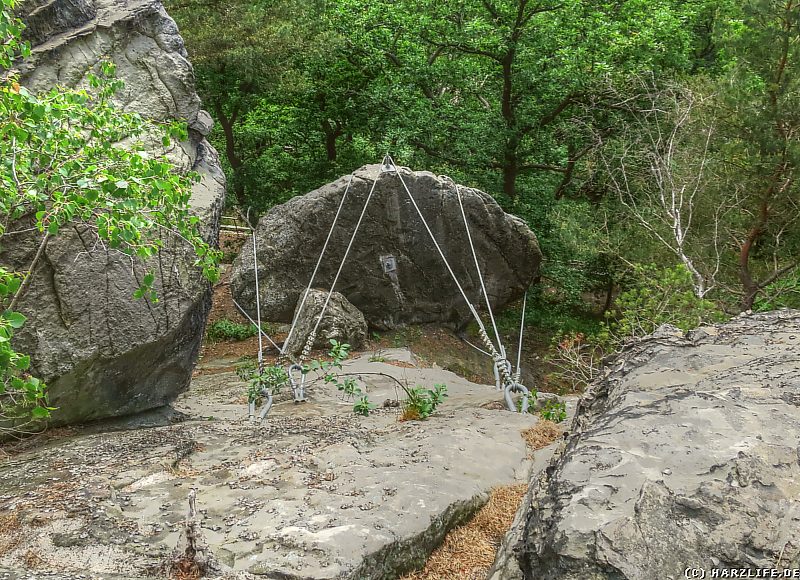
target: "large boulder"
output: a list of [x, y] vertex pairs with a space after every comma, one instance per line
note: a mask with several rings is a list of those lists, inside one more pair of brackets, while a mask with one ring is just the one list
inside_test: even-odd
[[[330, 341], [335, 340], [342, 343], [350, 344], [353, 349], [359, 349], [363, 344], [367, 335], [367, 324], [363, 314], [343, 296], [337, 292], [333, 292], [318, 328], [312, 348], [317, 349], [327, 349], [331, 346]], [[296, 326], [286, 346], [286, 353], [296, 355], [301, 353], [317, 322], [328, 295], [327, 291], [313, 289], [309, 292], [302, 310], [298, 312], [302, 298], [298, 303], [295, 314], [297, 320]]]
[[[372, 327], [387, 329], [410, 323], [438, 322], [459, 326], [470, 320], [470, 312], [423, 226], [396, 173], [381, 173], [381, 165], [370, 165], [357, 170], [314, 285], [330, 288], [373, 182], [378, 182], [336, 289], [363, 312]], [[290, 322], [299, 296], [304, 292], [350, 178], [346, 177], [276, 207], [260, 219], [257, 229], [257, 257], [263, 317], [270, 320]], [[464, 207], [492, 306], [498, 310], [520, 296], [536, 280], [541, 257], [536, 238], [521, 219], [505, 213], [487, 193], [461, 186]], [[399, 170], [472, 303], [482, 304], [480, 286], [453, 183], [426, 172], [413, 172], [404, 168]], [[234, 264], [231, 288], [236, 299], [248, 310], [255, 311], [253, 250], [248, 244]]]
[[579, 406], [572, 433], [543, 477], [533, 482], [530, 495], [496, 562], [493, 580], [517, 578], [647, 580], [655, 578], [701, 578], [713, 569], [800, 568], [800, 356], [800, 312], [782, 312], [739, 318], [725, 325], [701, 328], [685, 336], [675, 329], [665, 329], [628, 349], [613, 365], [613, 370], [593, 386]]
[[[130, 260], [95, 243], [90, 234], [80, 228], [66, 229], [48, 243], [44, 256], [19, 307], [29, 320], [17, 336], [17, 348], [32, 355], [33, 371], [49, 384], [50, 403], [57, 408], [52, 423], [63, 424], [128, 414], [168, 404], [189, 385], [210, 304], [210, 286], [193, 265], [193, 251], [179, 240], [169, 239], [160, 255], [148, 263]], [[202, 230], [207, 240], [215, 244], [225, 188], [218, 157], [205, 138], [212, 125], [195, 92], [193, 71], [175, 24], [156, 0], [29, 0], [20, 6], [21, 15], [30, 25], [26, 32], [33, 46], [32, 56], [21, 66], [22, 82], [36, 92], [59, 85], [83, 86], [86, 74], [107, 59], [114, 62], [125, 87], [118, 96], [119, 105], [154, 119], [182, 119], [189, 123], [189, 139], [169, 154], [182, 170], [196, 170], [202, 177], [193, 190], [192, 209], [202, 220]], [[3, 247], [0, 262], [9, 268], [29, 265], [38, 240], [16, 236]], [[156, 271], [159, 301], [156, 305], [131, 298], [145, 271]]]

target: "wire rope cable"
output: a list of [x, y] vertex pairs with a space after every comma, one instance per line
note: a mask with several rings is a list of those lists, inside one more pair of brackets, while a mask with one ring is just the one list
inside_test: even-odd
[[310, 279], [302, 299], [296, 310], [289, 332], [284, 342], [283, 348], [279, 350], [281, 355], [285, 355], [285, 351], [294, 332], [301, 312], [306, 302], [316, 276], [320, 267], [333, 233], [354, 178], [354, 173], [351, 173], [347, 186], [338, 207], [332, 223]]
[[504, 350], [502, 343], [493, 313], [491, 305], [486, 288], [484, 278], [480, 266], [466, 215], [464, 208], [462, 197], [459, 185], [447, 176], [443, 176], [454, 184], [459, 204], [460, 210], [464, 223], [468, 241], [475, 265], [481, 287], [482, 293], [484, 298], [497, 343], [497, 347], [502, 353]]
[[332, 295], [355, 240], [373, 195], [380, 176], [380, 174], [374, 181], [366, 199], [360, 215], [354, 229], [327, 296], [314, 327], [309, 336], [301, 354], [301, 360], [305, 359], [309, 354], [318, 330], [330, 301]]

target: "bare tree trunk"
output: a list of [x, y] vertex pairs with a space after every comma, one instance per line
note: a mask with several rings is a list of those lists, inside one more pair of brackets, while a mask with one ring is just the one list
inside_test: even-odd
[[344, 133], [339, 122], [331, 123], [329, 119], [324, 119], [321, 124], [323, 132], [325, 136], [325, 141], [327, 161], [332, 162], [336, 161], [337, 157], [337, 139]]
[[749, 262], [753, 246], [761, 236], [767, 223], [769, 215], [769, 204], [767, 194], [762, 199], [759, 205], [759, 211], [756, 220], [750, 229], [740, 249], [739, 260], [739, 277], [744, 293], [741, 304], [743, 310], [748, 310], [752, 309], [755, 298], [761, 289], [759, 285], [754, 279], [751, 272]]
[[236, 149], [236, 144], [234, 131], [234, 127], [239, 115], [239, 105], [235, 106], [230, 116], [227, 116], [220, 103], [214, 103], [214, 108], [217, 119], [222, 127], [225, 138], [225, 153], [228, 161], [234, 174], [233, 184], [234, 188], [234, 192], [238, 201], [242, 203], [244, 199], [244, 185], [241, 178], [241, 171], [244, 164]]

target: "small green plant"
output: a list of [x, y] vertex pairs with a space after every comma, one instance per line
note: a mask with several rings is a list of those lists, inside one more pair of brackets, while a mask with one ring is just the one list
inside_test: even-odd
[[403, 410], [401, 420], [405, 421], [410, 420], [423, 420], [432, 415], [447, 396], [447, 387], [443, 384], [436, 384], [433, 389], [425, 389], [424, 387], [418, 386], [411, 388], [404, 388], [407, 398], [402, 402]]
[[547, 400], [540, 411], [540, 415], [543, 419], [558, 423], [563, 422], [567, 417], [566, 406], [563, 401], [553, 400]]
[[252, 336], [257, 335], [258, 331], [257, 326], [250, 324], [243, 324], [231, 321], [227, 319], [223, 319], [214, 322], [209, 327], [207, 331], [207, 337], [212, 342], [218, 342], [228, 340], [239, 341], [244, 340]]
[[355, 378], [351, 377], [347, 377], [342, 381], [336, 381], [337, 390], [341, 391], [343, 400], [350, 400], [357, 396], [362, 394], [362, 392], [358, 386]]
[[257, 373], [258, 366], [256, 360], [247, 356], [246, 358], [242, 358], [235, 368], [235, 372], [240, 379], [245, 382], [249, 381], [252, 376]]
[[285, 369], [278, 365], [266, 366], [260, 374], [255, 360], [248, 358], [237, 365], [235, 371], [238, 377], [247, 384], [248, 401], [253, 402], [257, 400], [261, 397], [263, 390], [267, 390], [273, 395], [278, 394], [284, 385], [288, 384], [288, 375]]
[[260, 374], [257, 368], [251, 371], [244, 370], [239, 374], [239, 369], [245, 367], [242, 365], [236, 369], [240, 377], [247, 377], [247, 387], [248, 401], [252, 403], [258, 400], [262, 395], [265, 390], [274, 396], [280, 393], [281, 389], [288, 383], [289, 378], [287, 372], [282, 366], [276, 365], [266, 366]]
[[350, 353], [351, 345], [337, 341], [334, 339], [330, 339], [331, 347], [328, 354], [331, 359], [330, 361], [326, 361], [318, 359], [313, 360], [308, 364], [303, 366], [302, 373], [307, 374], [313, 371], [323, 374], [323, 378], [326, 384], [337, 383], [337, 376], [333, 374], [332, 369], [342, 369], [342, 362], [347, 359]]
[[353, 410], [357, 415], [364, 416], [369, 416], [370, 412], [376, 408], [376, 405], [371, 403], [366, 395], [362, 395], [354, 404]]
[[368, 358], [369, 362], [386, 362], [387, 358], [383, 355], [383, 351], [382, 349], [378, 349]]
[[368, 416], [371, 409], [375, 408], [369, 401], [367, 395], [363, 393], [359, 387], [355, 377], [347, 377], [343, 380], [335, 373], [335, 369], [343, 370], [342, 362], [349, 357], [351, 345], [330, 339], [331, 347], [328, 354], [331, 359], [330, 361], [320, 360], [313, 360], [302, 368], [303, 375], [312, 372], [320, 373], [324, 383], [335, 386], [340, 393], [343, 402], [359, 398], [354, 405], [354, 412], [363, 416]]
[[[529, 389], [529, 410], [531, 409], [535, 401], [538, 396], [538, 391], [534, 388]], [[516, 401], [515, 405], [517, 410], [520, 414], [522, 411], [523, 397], [519, 397]]]

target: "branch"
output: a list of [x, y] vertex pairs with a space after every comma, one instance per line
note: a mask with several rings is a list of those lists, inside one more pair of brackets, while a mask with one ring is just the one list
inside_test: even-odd
[[540, 118], [538, 122], [528, 130], [535, 128], [535, 127], [542, 128], [550, 124], [566, 109], [571, 105], [577, 103], [580, 94], [575, 93], [571, 93], [564, 98], [552, 111]]
[[[553, 165], [545, 164], [532, 163], [530, 164], [523, 164], [518, 167], [519, 171], [538, 170], [549, 171], [559, 173], [568, 173], [568, 167], [557, 166]], [[497, 164], [496, 168], [502, 168], [503, 165]]]
[[411, 144], [424, 152], [428, 155], [446, 162], [458, 167], [464, 167], [467, 165], [465, 161], [443, 155], [431, 147], [420, 141], [412, 140]]
[[352, 376], [373, 375], [382, 376], [390, 379], [397, 383], [404, 391], [408, 392], [407, 390], [408, 386], [395, 377], [386, 373], [378, 372], [348, 372], [346, 373], [339, 373], [340, 376]]
[[787, 266], [776, 271], [768, 277], [763, 281], [757, 284], [759, 290], [764, 288], [785, 274], [796, 268], [800, 265], [800, 261], [795, 261]]
[[27, 271], [22, 283], [18, 289], [8, 307], [8, 310], [14, 310], [18, 303], [21, 297], [28, 288], [34, 273], [37, 264], [43, 254], [50, 237], [50, 233], [47, 232], [40, 243], [36, 253]]
[[492, 3], [487, 0], [482, 0], [482, 2], [484, 6], [487, 10], [495, 19], [499, 19], [499, 14], [496, 8]]
[[438, 42], [424, 35], [421, 36], [423, 41], [442, 49], [451, 49], [459, 51], [466, 54], [470, 54], [479, 56], [483, 56], [502, 64], [503, 60], [501, 56], [499, 56], [494, 53], [485, 50], [479, 49], [460, 43], [454, 43]]
[[533, 10], [524, 17], [519, 23], [518, 28], [522, 28], [530, 21], [532, 17], [538, 14], [554, 11], [561, 9], [565, 4], [558, 4], [553, 6], [540, 6]]

